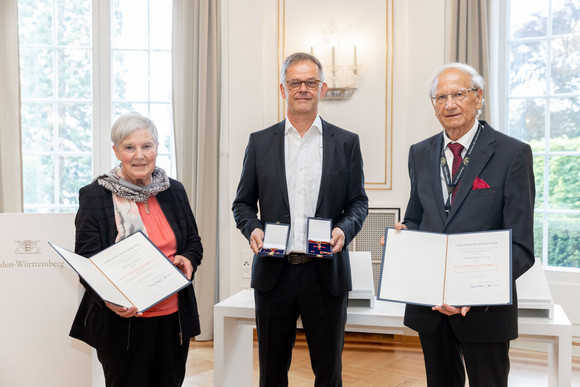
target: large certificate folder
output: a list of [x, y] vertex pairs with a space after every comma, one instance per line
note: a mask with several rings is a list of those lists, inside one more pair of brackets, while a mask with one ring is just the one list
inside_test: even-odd
[[446, 304], [456, 306], [503, 305], [512, 303], [511, 244], [511, 230], [504, 230], [454, 234], [442, 234], [410, 230], [399, 231], [387, 227], [379, 287], [378, 299], [432, 306]]
[[134, 306], [142, 312], [187, 286], [191, 283], [173, 263], [141, 232], [136, 232], [93, 256], [89, 259], [49, 242], [49, 243], [62, 257], [97, 293], [104, 300], [118, 305], [127, 307]]

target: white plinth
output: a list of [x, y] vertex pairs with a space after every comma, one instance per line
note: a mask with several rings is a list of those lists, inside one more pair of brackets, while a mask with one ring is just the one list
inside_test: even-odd
[[[253, 352], [253, 335], [252, 330], [255, 326], [255, 316], [253, 290], [244, 290], [219, 303], [214, 306], [214, 386], [252, 386]], [[519, 321], [519, 340], [548, 343], [549, 387], [569, 387], [571, 383], [571, 342], [572, 326], [560, 305], [554, 305], [553, 319], [549, 318], [540, 311], [526, 310], [520, 312]], [[347, 308], [347, 331], [411, 335], [416, 333], [403, 325], [404, 304], [377, 300], [374, 308], [357, 306]]]
[[534, 266], [521, 276], [516, 282], [518, 301], [518, 306], [519, 310], [532, 310], [539, 311], [546, 315], [548, 318], [552, 319], [554, 315], [554, 305], [547, 279], [544, 272], [540, 259], [536, 259]]
[[371, 252], [349, 252], [350, 257], [351, 273], [353, 289], [349, 294], [349, 305], [356, 306], [364, 306], [374, 308], [376, 297], [374, 288]]

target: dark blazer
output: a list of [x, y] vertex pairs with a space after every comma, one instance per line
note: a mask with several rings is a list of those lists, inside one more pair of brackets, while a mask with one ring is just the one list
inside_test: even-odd
[[[117, 231], [115, 220], [112, 193], [101, 186], [96, 181], [80, 189], [79, 196], [79, 208], [75, 220], [76, 231], [75, 252], [88, 258], [116, 242]], [[108, 351], [121, 352], [127, 350], [130, 345], [130, 329], [132, 318], [120, 317], [105, 306], [103, 301], [88, 285], [81, 280], [86, 290], [72, 325], [70, 335], [85, 342], [93, 347]], [[170, 188], [156, 195], [165, 216], [175, 235], [177, 243], [177, 253], [189, 259], [195, 272], [201, 262], [203, 250], [195, 221], [183, 184], [170, 178]], [[182, 338], [188, 339], [200, 334], [199, 316], [193, 286], [189, 286], [178, 292], [179, 314]]]
[[[445, 212], [440, 173], [440, 156], [443, 145], [443, 133], [438, 134], [412, 146], [409, 153], [409, 172], [411, 183], [411, 192], [404, 221], [408, 228], [441, 233], [453, 233], [505, 229], [512, 229], [513, 305], [507, 306], [472, 307], [465, 317], [456, 315], [449, 318], [451, 327], [458, 340], [465, 343], [487, 343], [508, 341], [517, 337], [517, 298], [515, 280], [534, 264], [533, 226], [533, 214], [535, 191], [531, 148], [527, 144], [492, 129], [485, 121], [481, 121], [483, 128], [458, 188], [457, 194], [448, 216]], [[404, 319], [405, 325], [423, 334], [430, 335], [434, 333], [443, 316], [429, 307], [407, 305]], [[472, 186], [477, 177], [484, 180], [491, 188], [473, 190]]]
[[[322, 120], [323, 146], [323, 160], [321, 181], [315, 216], [333, 219], [333, 227], [340, 227], [345, 233], [345, 248], [330, 260], [320, 259], [318, 265], [321, 279], [328, 291], [333, 295], [344, 294], [352, 289], [349, 256], [346, 247], [360, 230], [368, 211], [368, 199], [364, 189], [363, 163], [358, 136]], [[256, 228], [264, 229], [265, 222], [278, 222], [290, 224], [290, 211], [286, 179], [284, 143], [285, 131], [285, 120], [268, 128], [251, 134], [246, 149], [240, 181], [232, 209], [237, 226], [249, 240], [252, 231]], [[282, 270], [284, 261], [280, 258], [262, 257], [255, 256], [253, 262], [251, 286], [261, 291], [269, 291], [274, 287]], [[259, 209], [261, 218], [256, 217]]]

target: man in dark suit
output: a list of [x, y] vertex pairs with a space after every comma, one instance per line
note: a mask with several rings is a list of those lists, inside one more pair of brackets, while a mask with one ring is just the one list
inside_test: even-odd
[[[352, 289], [349, 256], [346, 248], [361, 228], [368, 211], [368, 199], [364, 189], [363, 163], [358, 136], [322, 120], [318, 114], [318, 102], [327, 89], [321, 64], [315, 57], [300, 52], [287, 57], [282, 67], [280, 91], [287, 104], [287, 119], [268, 128], [251, 134], [246, 150], [241, 177], [233, 207], [233, 213], [237, 226], [248, 240], [255, 254], [263, 245], [265, 222], [278, 222], [292, 225], [285, 258], [254, 256], [251, 283], [255, 296], [257, 329], [259, 346], [260, 386], [287, 386], [292, 349], [295, 341], [297, 317], [301, 318], [309, 348], [316, 386], [342, 386], [341, 365], [348, 292]], [[330, 243], [334, 254], [331, 259], [313, 258], [305, 254], [307, 246], [307, 217], [331, 218], [333, 226]]]
[[435, 113], [444, 131], [412, 146], [409, 152], [409, 169], [411, 192], [403, 223], [397, 223], [396, 229], [413, 229], [446, 234], [489, 230], [512, 229], [512, 266], [513, 304], [508, 306], [456, 307], [444, 304], [432, 308], [407, 304], [403, 323], [418, 332], [423, 350], [428, 386], [465, 386], [465, 366], [471, 387], [507, 386], [509, 367], [509, 341], [516, 338], [518, 334], [516, 279], [534, 264], [533, 239], [533, 213], [535, 192], [531, 150], [530, 146], [495, 130], [484, 121], [476, 120], [483, 102], [483, 79], [471, 66], [455, 63], [441, 67], [433, 79], [431, 97]]

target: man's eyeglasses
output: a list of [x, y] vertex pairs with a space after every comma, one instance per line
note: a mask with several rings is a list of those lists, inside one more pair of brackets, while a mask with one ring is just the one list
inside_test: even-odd
[[314, 79], [314, 80], [301, 81], [295, 80], [286, 81], [289, 90], [296, 90], [300, 88], [303, 83], [305, 84], [306, 88], [312, 90], [316, 89], [321, 81], [322, 80], [318, 80]]
[[434, 104], [439, 105], [443, 105], [447, 103], [449, 97], [450, 95], [454, 102], [463, 102], [467, 98], [469, 91], [477, 91], [480, 89], [474, 88], [470, 89], [460, 89], [452, 93], [448, 94], [440, 94], [434, 97], [430, 97]]

